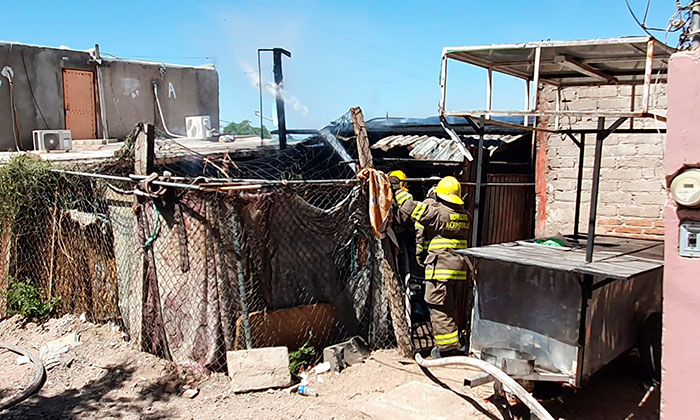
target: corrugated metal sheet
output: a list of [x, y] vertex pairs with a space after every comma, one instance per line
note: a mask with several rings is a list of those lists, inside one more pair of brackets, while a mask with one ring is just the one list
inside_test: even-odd
[[[423, 135], [393, 135], [383, 138], [370, 147], [373, 149], [378, 149], [386, 152], [392, 149], [400, 147], [407, 148], [410, 156], [416, 159], [423, 160], [463, 162], [464, 157], [452, 139]], [[487, 141], [502, 143], [509, 143], [521, 137], [520, 135], [508, 136], [510, 135], [485, 135], [484, 138]], [[462, 138], [468, 141], [478, 141], [478, 136], [462, 136]], [[487, 148], [492, 152], [497, 149], [498, 145]]]

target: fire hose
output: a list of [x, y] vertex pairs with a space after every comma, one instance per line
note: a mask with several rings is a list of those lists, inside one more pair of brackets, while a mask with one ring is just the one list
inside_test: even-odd
[[534, 397], [511, 377], [495, 366], [480, 359], [464, 356], [454, 356], [431, 360], [424, 360], [420, 354], [415, 354], [415, 361], [422, 367], [426, 368], [451, 365], [466, 365], [483, 371], [490, 375], [505, 386], [511, 393], [516, 395], [540, 420], [555, 420]]
[[39, 391], [45, 382], [46, 376], [46, 372], [43, 364], [38, 357], [34, 355], [25, 348], [4, 343], [0, 343], [0, 349], [5, 349], [28, 358], [35, 365], [35, 376], [28, 386], [18, 394], [4, 401], [0, 402], [0, 412], [11, 407], [28, 398]]

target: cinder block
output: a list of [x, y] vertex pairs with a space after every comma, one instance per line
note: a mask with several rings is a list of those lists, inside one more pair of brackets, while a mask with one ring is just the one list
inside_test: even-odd
[[288, 386], [291, 381], [291, 375], [289, 369], [288, 349], [284, 347], [270, 347], [247, 350], [227, 351], [227, 365], [234, 392], [243, 392]]
[[619, 210], [620, 215], [626, 217], [652, 218], [653, 219], [660, 217], [661, 213], [661, 208], [657, 206], [638, 206], [629, 206], [621, 207]]
[[347, 366], [363, 362], [369, 354], [369, 348], [364, 340], [360, 337], [356, 336], [344, 342], [339, 343], [335, 345], [327, 347], [323, 350], [323, 361], [331, 364], [331, 369], [335, 371], [340, 371]]
[[628, 110], [632, 102], [627, 98], [613, 96], [608, 98], [602, 98], [598, 99], [598, 109], [603, 110]]
[[634, 194], [633, 199], [633, 204], [654, 205], [661, 207], [666, 204], [667, 196], [665, 192], [658, 193], [642, 193]]

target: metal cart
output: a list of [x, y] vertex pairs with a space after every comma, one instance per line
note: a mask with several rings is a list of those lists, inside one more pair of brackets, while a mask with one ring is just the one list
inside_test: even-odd
[[663, 259], [663, 242], [602, 236], [596, 239], [594, 261], [586, 263], [586, 240], [570, 240], [567, 247], [560, 248], [536, 244], [532, 241], [522, 241], [478, 247], [460, 251], [474, 261], [476, 291], [473, 309], [470, 348], [476, 354], [487, 348], [507, 348], [534, 355], [534, 371], [512, 377], [519, 380], [564, 382], [579, 387], [594, 373], [636, 344], [640, 326], [650, 314], [661, 311]]

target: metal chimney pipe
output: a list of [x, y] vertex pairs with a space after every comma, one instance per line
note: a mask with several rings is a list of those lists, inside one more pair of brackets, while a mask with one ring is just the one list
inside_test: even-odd
[[284, 99], [282, 95], [283, 84], [282, 61], [281, 56], [283, 54], [291, 58], [291, 52], [288, 51], [282, 48], [273, 48], [273, 69], [276, 88], [276, 105], [278, 124], [278, 131], [279, 145], [280, 149], [285, 149], [287, 145], [287, 134], [285, 116], [285, 110]]

